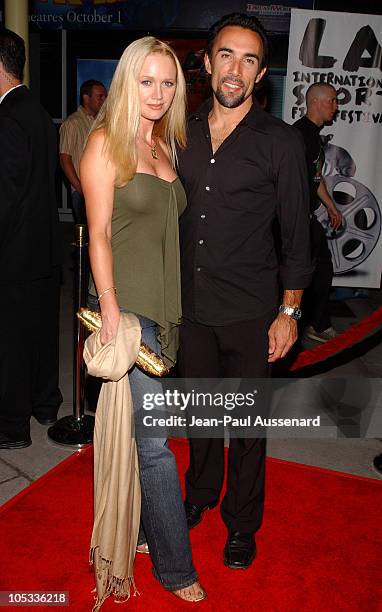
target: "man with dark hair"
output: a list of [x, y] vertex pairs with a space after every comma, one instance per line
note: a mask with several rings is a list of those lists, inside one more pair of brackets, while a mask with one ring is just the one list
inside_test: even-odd
[[89, 113], [95, 117], [98, 113], [103, 103], [106, 98], [107, 93], [104, 85], [100, 81], [93, 79], [89, 79], [81, 84], [80, 89], [80, 93], [79, 97], [80, 101], [80, 105], [84, 107]]
[[[259, 66], [260, 71], [267, 69], [269, 61], [269, 44], [266, 32], [259, 20], [251, 16], [241, 13], [230, 13], [219, 20], [212, 25], [208, 33], [206, 49], [205, 50], [207, 56], [211, 58], [213, 46], [218, 35], [225, 27], [239, 27], [250, 30], [259, 36], [262, 50]], [[262, 79], [259, 79], [255, 82], [258, 82]]]
[[3, 78], [7, 72], [10, 76], [10, 81], [14, 80], [21, 82], [25, 63], [25, 47], [24, 42], [17, 34], [6, 29], [2, 28], [0, 31], [0, 60], [4, 69]]
[[[297, 338], [297, 321], [303, 288], [309, 284], [311, 271], [309, 251], [309, 206], [306, 185], [306, 167], [302, 142], [297, 131], [263, 111], [252, 95], [255, 84], [259, 83], [266, 71], [268, 46], [265, 33], [258, 19], [235, 13], [225, 17], [212, 27], [204, 60], [206, 69], [211, 76], [213, 95], [189, 120], [188, 147], [179, 153], [179, 172], [188, 196], [188, 206], [180, 221], [183, 318], [179, 366], [181, 376], [193, 378], [267, 378], [270, 364], [286, 354]], [[227, 488], [219, 510], [229, 533], [224, 551], [224, 563], [231, 568], [245, 569], [253, 562], [256, 550], [254, 534], [261, 526], [264, 500], [265, 439], [237, 439], [230, 439]], [[189, 527], [195, 527], [201, 520], [204, 512], [218, 503], [224, 476], [224, 439], [190, 439], [190, 464], [186, 476], [186, 514]], [[278, 263], [272, 229], [276, 218], [280, 226], [282, 262]], [[280, 306], [279, 276], [284, 290]]]
[[23, 39], [10, 30], [2, 29], [0, 33], [0, 176], [1, 194], [0, 219], [0, 449], [22, 448], [30, 445], [30, 418], [32, 413], [41, 424], [47, 425], [55, 423], [62, 396], [58, 387], [58, 332], [60, 264], [58, 215], [55, 191], [55, 177], [57, 158], [56, 132], [50, 117], [21, 81], [25, 62], [25, 47]]
[[315, 267], [311, 285], [304, 295], [304, 318], [309, 324], [305, 331], [306, 337], [321, 342], [325, 342], [335, 337], [337, 333], [332, 326], [329, 308], [329, 298], [333, 276], [333, 266], [325, 232], [322, 226], [314, 214], [319, 205], [318, 197], [326, 207], [331, 227], [334, 231], [338, 230], [342, 223], [342, 216], [329, 194], [326, 185], [322, 172], [325, 157], [320, 135], [320, 131], [324, 124], [332, 122], [334, 116], [338, 109], [336, 89], [330, 85], [322, 83], [316, 83], [309, 87], [306, 94], [307, 113], [293, 125], [300, 131], [303, 137], [305, 146], [310, 195], [311, 229], [311, 240], [312, 260]]
[[71, 114], [67, 118], [62, 124], [60, 130], [60, 161], [61, 167], [66, 177], [71, 184], [72, 196], [72, 205], [74, 217], [76, 223], [86, 223], [86, 218], [82, 190], [79, 175], [79, 165], [85, 143], [93, 122], [106, 98], [107, 94], [105, 86], [99, 81], [92, 79], [83, 82], [80, 88], [80, 105], [75, 113]]

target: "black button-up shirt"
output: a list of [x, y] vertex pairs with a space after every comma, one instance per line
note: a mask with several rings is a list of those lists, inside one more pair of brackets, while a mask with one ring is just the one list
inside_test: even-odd
[[325, 160], [325, 156], [320, 136], [320, 128], [306, 116], [304, 116], [293, 124], [295, 128], [300, 131], [304, 140], [308, 177], [310, 188], [310, 206], [312, 214], [318, 207], [319, 203], [317, 200], [317, 191], [320, 184], [323, 164]]
[[[225, 325], [256, 318], [276, 308], [279, 298], [279, 276], [284, 289], [302, 289], [309, 285], [312, 270], [309, 251], [309, 194], [303, 143], [300, 134], [292, 127], [268, 114], [255, 102], [247, 114], [213, 155], [207, 114], [212, 106], [210, 100], [195, 114], [190, 117], [187, 148], [179, 153], [179, 174], [187, 193], [188, 205], [180, 220], [183, 316], [208, 325]], [[273, 230], [276, 217], [279, 224], [280, 248], [276, 249]], [[280, 264], [276, 251], [280, 251]]]

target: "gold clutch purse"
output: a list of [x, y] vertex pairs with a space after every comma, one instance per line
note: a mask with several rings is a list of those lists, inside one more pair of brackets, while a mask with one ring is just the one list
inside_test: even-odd
[[[135, 364], [142, 370], [148, 374], [153, 376], [162, 377], [168, 374], [170, 370], [166, 365], [161, 357], [154, 352], [151, 348], [144, 343], [141, 343], [139, 353]], [[102, 325], [102, 321], [101, 314], [88, 308], [81, 308], [77, 313], [77, 317], [81, 322], [89, 331], [94, 332], [98, 331]]]

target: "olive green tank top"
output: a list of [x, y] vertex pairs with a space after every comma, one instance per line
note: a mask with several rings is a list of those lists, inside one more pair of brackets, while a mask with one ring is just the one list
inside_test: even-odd
[[186, 196], [179, 178], [171, 182], [146, 173], [136, 173], [134, 177], [126, 186], [115, 189], [112, 223], [112, 246], [115, 284], [117, 291], [117, 300], [120, 307], [153, 320], [157, 323], [158, 337], [162, 353], [171, 363], [175, 363], [178, 346], [178, 329], [181, 319], [180, 271], [178, 219], [186, 207]]

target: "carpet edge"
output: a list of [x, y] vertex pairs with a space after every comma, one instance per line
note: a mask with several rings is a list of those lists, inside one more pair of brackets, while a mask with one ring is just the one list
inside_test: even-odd
[[28, 493], [34, 488], [53, 475], [59, 472], [65, 468], [67, 464], [78, 459], [82, 455], [89, 451], [89, 449], [93, 447], [89, 446], [89, 447], [75, 451], [70, 455], [61, 461], [50, 469], [44, 474], [40, 476], [34, 480], [32, 482], [10, 499], [0, 506], [0, 515], [9, 509], [15, 503], [19, 501], [22, 497]]

